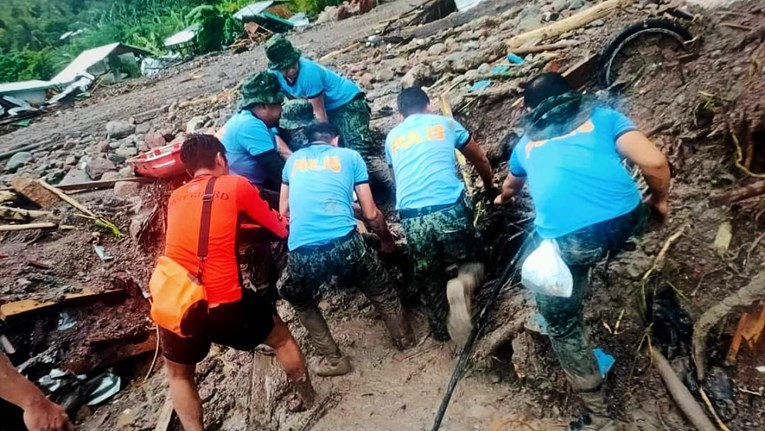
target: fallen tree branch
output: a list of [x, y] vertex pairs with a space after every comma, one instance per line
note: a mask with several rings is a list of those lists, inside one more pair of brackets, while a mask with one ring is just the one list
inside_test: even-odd
[[15, 225], [4, 225], [0, 226], [0, 232], [15, 231], [28, 230], [43, 229], [56, 228], [60, 226], [56, 223], [50, 222], [42, 222], [40, 223], [21, 224]]
[[527, 47], [543, 40], [559, 36], [568, 32], [579, 28], [593, 21], [604, 18], [620, 7], [626, 6], [634, 2], [634, 0], [608, 0], [573, 15], [569, 17], [555, 22], [547, 26], [523, 33], [513, 37], [505, 43], [510, 50]]
[[668, 238], [665, 242], [654, 260], [652, 265], [642, 278], [642, 281], [645, 282], [653, 273], [661, 268], [664, 262], [667, 253], [672, 244], [680, 237], [685, 233], [685, 231], [689, 226], [689, 224], [684, 224], [680, 229]]
[[338, 55], [340, 55], [350, 51], [360, 46], [362, 42], [356, 42], [344, 48], [333, 51], [319, 58], [320, 63], [324, 62]]
[[30, 219], [46, 216], [53, 216], [53, 213], [46, 211], [32, 210], [28, 210], [17, 208], [2, 206], [0, 206], [0, 218], [17, 221], [26, 221]]
[[730, 429], [726, 426], [717, 413], [707, 394], [706, 393], [703, 388], [699, 388], [700, 394], [709, 411], [712, 413], [717, 423], [721, 430], [726, 431], [730, 431]]
[[694, 325], [692, 342], [693, 346], [693, 357], [697, 370], [697, 377], [699, 381], [703, 381], [705, 374], [706, 352], [706, 348], [709, 331], [723, 318], [736, 308], [748, 306], [756, 301], [765, 299], [765, 269], [753, 277], [748, 284], [709, 309], [698, 319]]
[[83, 205], [78, 202], [73, 198], [69, 196], [59, 189], [50, 185], [42, 179], [37, 180], [44, 188], [53, 193], [61, 199], [84, 214], [89, 218], [93, 220], [97, 226], [101, 227], [108, 230], [118, 238], [122, 237], [123, 235], [119, 228], [106, 218], [99, 216]]
[[733, 204], [739, 201], [765, 194], [765, 179], [734, 190], [713, 195], [710, 198], [710, 202], [711, 206], [716, 207]]
[[702, 431], [716, 431], [716, 429], [696, 400], [675, 373], [667, 360], [655, 347], [651, 352], [653, 363], [663, 380], [673, 399], [684, 414], [697, 430]]

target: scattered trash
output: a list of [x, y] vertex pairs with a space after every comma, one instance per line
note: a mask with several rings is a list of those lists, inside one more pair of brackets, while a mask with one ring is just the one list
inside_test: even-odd
[[59, 331], [63, 331], [71, 328], [75, 326], [76, 322], [70, 315], [70, 314], [64, 311], [59, 314], [59, 316], [57, 321], [57, 325], [56, 329]]
[[104, 262], [112, 261], [113, 260], [113, 256], [112, 256], [107, 252], [103, 246], [94, 244], [93, 248], [98, 257]]
[[521, 65], [525, 63], [525, 60], [521, 57], [513, 53], [508, 53], [506, 57], [509, 62], [514, 65]]
[[561, 258], [559, 249], [557, 243], [553, 240], [543, 240], [539, 246], [526, 258], [522, 265], [521, 272], [521, 282], [523, 286], [538, 294], [567, 298], [571, 296], [573, 288], [573, 280], [571, 272], [566, 264]]
[[491, 70], [491, 74], [502, 74], [508, 72], [509, 68], [509, 66], [503, 65], [496, 65], [492, 67], [491, 66], [490, 72]]
[[112, 372], [105, 372], [91, 378], [84, 374], [76, 375], [58, 368], [54, 368], [46, 375], [39, 379], [37, 383], [50, 397], [54, 401], [61, 405], [71, 417], [75, 416], [80, 407], [84, 405], [93, 406], [104, 402], [121, 390], [121, 378]]
[[1, 347], [7, 354], [12, 355], [16, 353], [16, 349], [10, 341], [4, 334], [0, 334], [0, 349]]
[[730, 246], [732, 238], [732, 225], [728, 220], [719, 226], [714, 242], [714, 246], [715, 250], [720, 257], [724, 257], [728, 250]]
[[31, 124], [31, 120], [27, 119], [25, 120], [21, 120], [17, 122], [12, 123], [13, 126], [22, 127], [27, 127]]
[[117, 393], [121, 387], [121, 377], [109, 372], [100, 375], [88, 382], [89, 389], [88, 393], [89, 397], [85, 403], [89, 406], [97, 405], [107, 400]]
[[713, 405], [716, 412], [722, 420], [731, 420], [737, 413], [736, 406], [733, 399], [734, 395], [732, 380], [726, 370], [720, 367], [711, 367], [703, 384], [703, 388], [708, 397]]
[[482, 90], [487, 88], [492, 85], [492, 81], [490, 80], [482, 80], [476, 82], [471, 86], [469, 91], [473, 92]]
[[615, 363], [615, 358], [603, 350], [599, 346], [592, 350], [598, 364], [599, 370], [601, 377], [605, 379], [608, 373], [611, 369]]

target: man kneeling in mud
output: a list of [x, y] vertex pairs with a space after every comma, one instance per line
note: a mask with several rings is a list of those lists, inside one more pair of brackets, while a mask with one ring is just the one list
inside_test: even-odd
[[[631, 235], [641, 232], [645, 225], [648, 206], [665, 218], [668, 213], [669, 166], [664, 155], [627, 117], [613, 110], [596, 107], [581, 94], [571, 90], [565, 78], [556, 73], [545, 73], [533, 79], [525, 88], [524, 103], [530, 111], [526, 116], [525, 135], [515, 147], [510, 158], [509, 173], [495, 204], [509, 204], [527, 181], [536, 212], [535, 231], [529, 252], [545, 239], [554, 239], [573, 277], [573, 294], [567, 298], [536, 294], [537, 308], [548, 324], [548, 331], [552, 346], [571, 385], [583, 401], [586, 413], [579, 421], [571, 424], [570, 430], [620, 430], [622, 426], [609, 418], [603, 390], [603, 379], [583, 326], [583, 302], [591, 268], [611, 250], [618, 250]], [[651, 196], [644, 204], [637, 186], [623, 164], [625, 158], [639, 167], [650, 189]]]
[[[230, 175], [224, 147], [217, 138], [209, 135], [192, 135], [183, 143], [180, 158], [194, 179], [173, 192], [169, 200], [165, 255], [194, 275], [199, 274], [206, 293], [209, 311], [205, 319], [196, 326], [202, 328], [186, 338], [160, 326], [159, 337], [165, 361], [173, 405], [186, 431], [203, 430], [202, 406], [194, 380], [195, 368], [208, 354], [212, 343], [222, 344], [240, 350], [251, 350], [262, 343], [274, 349], [276, 357], [299, 394], [304, 408], [309, 408], [314, 401], [315, 395], [300, 347], [278, 315], [273, 301], [241, 286], [235, 246], [240, 215], [245, 214], [264, 228], [281, 238], [288, 237], [288, 223], [261, 199], [258, 190], [245, 177]], [[211, 204], [205, 209], [204, 199], [211, 199]], [[292, 408], [301, 408], [297, 402]], [[200, 243], [208, 246], [200, 248]]]

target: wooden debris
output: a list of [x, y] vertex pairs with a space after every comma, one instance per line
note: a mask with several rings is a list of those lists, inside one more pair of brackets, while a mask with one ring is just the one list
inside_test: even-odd
[[722, 26], [741, 30], [750, 31], [750, 33], [753, 29], [752, 27], [743, 25], [737, 23], [729, 22], [723, 22], [719, 24]]
[[580, 88], [593, 79], [598, 74], [596, 74], [598, 63], [598, 54], [593, 54], [570, 67], [562, 74], [572, 88], [576, 89]]
[[171, 397], [169, 393], [168, 393], [159, 414], [159, 418], [156, 426], [153, 431], [167, 431], [169, 427], [172, 420], [174, 411]]
[[684, 414], [697, 430], [702, 431], [716, 431], [715, 427], [706, 415], [704, 411], [687, 388], [677, 376], [668, 361], [655, 347], [651, 352], [653, 363], [663, 380], [673, 399]]
[[10, 191], [5, 190], [1, 190], [3, 191], [0, 191], [0, 203], [8, 202], [17, 200], [16, 199], [16, 194]]
[[724, 205], [729, 205], [747, 199], [765, 194], [765, 180], [762, 180], [743, 187], [730, 191], [714, 195], [710, 197], [710, 204], [714, 207], [718, 207]]
[[736, 292], [710, 308], [695, 322], [693, 330], [693, 357], [697, 370], [697, 377], [699, 381], [702, 381], [705, 375], [706, 351], [707, 340], [709, 335], [709, 331], [722, 319], [735, 309], [748, 306], [757, 301], [765, 299], [765, 269], [753, 277], [748, 284]]
[[564, 41], [553, 44], [539, 45], [533, 46], [526, 48], [521, 48], [511, 49], [510, 52], [517, 55], [523, 55], [535, 53], [565, 49], [573, 47], [579, 44], [577, 41]]
[[96, 292], [86, 289], [79, 293], [65, 295], [63, 301], [59, 302], [51, 301], [39, 301], [30, 299], [7, 303], [0, 305], [0, 319], [4, 320], [16, 317], [33, 312], [37, 312], [54, 307], [58, 305], [71, 305], [91, 301], [116, 298], [125, 294], [125, 289], [116, 289], [100, 292]]
[[0, 154], [0, 160], [4, 160], [10, 158], [16, 154], [22, 152], [34, 150], [38, 148], [51, 142], [51, 141], [47, 140], [43, 141], [37, 143], [20, 146], [12, 150], [7, 151]]
[[701, 396], [707, 408], [713, 415], [718, 425], [722, 431], [730, 431], [730, 429], [726, 426], [717, 413], [712, 403], [706, 393], [702, 386], [699, 390]]
[[360, 46], [362, 42], [356, 42], [344, 48], [333, 51], [319, 58], [319, 62], [322, 63], [334, 57], [348, 52]]
[[113, 187], [116, 183], [125, 181], [130, 182], [148, 183], [155, 182], [159, 179], [156, 178], [146, 177], [134, 177], [130, 178], [123, 178], [111, 180], [103, 180], [61, 185], [57, 185], [56, 188], [63, 191], [85, 191], [99, 189], [104, 189]]
[[721, 223], [718, 229], [714, 242], [714, 248], [718, 256], [724, 257], [728, 251], [732, 240], [732, 224], [728, 221]]
[[59, 189], [50, 185], [42, 179], [38, 179], [38, 183], [44, 187], [44, 188], [53, 193], [59, 198], [78, 210], [94, 221], [96, 225], [109, 231], [118, 238], [124, 236], [117, 226], [107, 219], [99, 216], [83, 205], [78, 202], [73, 198], [69, 196]]
[[96, 369], [102, 369], [124, 361], [154, 352], [156, 344], [156, 335], [152, 332], [145, 340], [133, 343], [125, 343], [114, 345], [104, 347], [100, 349], [92, 348], [87, 356], [74, 357], [70, 360], [63, 363], [63, 368], [77, 374], [84, 374]]
[[16, 176], [11, 179], [11, 185], [15, 191], [44, 209], [49, 209], [56, 206], [60, 203], [60, 199], [53, 193], [36, 181], [32, 179]]
[[514, 36], [505, 43], [510, 50], [532, 46], [543, 40], [553, 38], [584, 26], [596, 20], [604, 18], [619, 8], [626, 6], [634, 2], [634, 0], [608, 0], [594, 6], [546, 26]]
[[[21, 224], [13, 225], [0, 225], [0, 232], [31, 230], [44, 229], [57, 228], [60, 226], [56, 223], [50, 222], [42, 222], [40, 223]], [[70, 226], [61, 226], [65, 229]]]
[[19, 221], [27, 221], [30, 219], [41, 217], [53, 217], [53, 213], [46, 211], [32, 210], [28, 210], [17, 208], [2, 206], [0, 206], [0, 218], [8, 220]]

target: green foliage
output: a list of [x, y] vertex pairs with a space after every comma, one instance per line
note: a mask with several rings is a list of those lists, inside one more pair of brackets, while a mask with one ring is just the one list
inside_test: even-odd
[[201, 25], [201, 29], [197, 35], [196, 42], [197, 49], [202, 53], [212, 52], [221, 49], [224, 36], [224, 27], [225, 21], [218, 9], [210, 5], [201, 5], [191, 10], [186, 16], [186, 20]]
[[337, 6], [343, 3], [343, 0], [291, 0], [291, 9], [306, 13], [310, 17], [314, 17], [318, 15], [322, 10], [328, 6]]
[[44, 79], [48, 79], [54, 75], [55, 71], [53, 66], [54, 62], [54, 54], [52, 49], [47, 48], [39, 51], [24, 50], [7, 53], [0, 53], [0, 82], [10, 82], [23, 80]]

